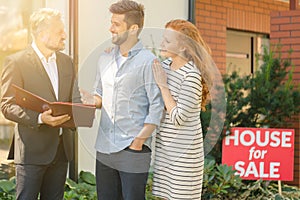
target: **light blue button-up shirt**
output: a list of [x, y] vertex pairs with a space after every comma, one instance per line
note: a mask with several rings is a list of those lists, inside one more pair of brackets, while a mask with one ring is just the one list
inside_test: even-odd
[[[155, 57], [150, 51], [144, 48], [141, 42], [138, 42], [130, 51], [127, 59], [122, 65], [118, 67], [116, 61], [119, 51], [117, 47], [109, 53], [103, 53], [100, 57], [98, 62], [95, 86], [95, 94], [100, 96], [102, 100], [101, 118], [95, 147], [98, 152], [105, 153], [111, 153], [120, 151], [129, 146], [142, 129], [145, 123], [159, 126], [162, 115], [163, 107], [163, 103], [160, 91], [155, 82], [152, 71], [152, 64]], [[150, 147], [151, 137], [144, 143]]]

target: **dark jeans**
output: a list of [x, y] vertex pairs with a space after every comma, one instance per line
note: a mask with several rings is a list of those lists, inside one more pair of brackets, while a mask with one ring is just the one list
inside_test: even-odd
[[40, 200], [62, 200], [64, 193], [64, 187], [66, 179], [68, 164], [63, 148], [62, 142], [60, 142], [58, 149], [57, 154], [53, 162], [47, 165], [34, 165], [16, 164], [16, 194], [17, 200], [37, 200], [40, 193]]
[[97, 192], [98, 196], [98, 200], [145, 200], [145, 191], [148, 175], [148, 171], [150, 166], [151, 154], [151, 150], [147, 146], [143, 146], [143, 151], [136, 151], [128, 149], [115, 153], [109, 154], [105, 154], [97, 152], [96, 169]]

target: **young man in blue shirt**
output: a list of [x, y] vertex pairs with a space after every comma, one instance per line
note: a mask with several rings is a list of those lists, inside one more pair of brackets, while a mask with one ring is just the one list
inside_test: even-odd
[[111, 5], [109, 10], [112, 14], [110, 31], [112, 35], [112, 43], [116, 45], [111, 52], [102, 54], [99, 59], [95, 84], [95, 91], [94, 95], [96, 106], [101, 109], [101, 119], [96, 143], [95, 147], [97, 151], [96, 170], [97, 189], [98, 199], [105, 200], [138, 200], [145, 199], [145, 189], [148, 176], [148, 171], [150, 166], [151, 154], [150, 146], [152, 133], [159, 124], [162, 114], [163, 108], [163, 104], [160, 92], [155, 82], [152, 71], [152, 64], [155, 57], [150, 51], [145, 49], [138, 37], [144, 22], [144, 6], [130, 0], [122, 0]]

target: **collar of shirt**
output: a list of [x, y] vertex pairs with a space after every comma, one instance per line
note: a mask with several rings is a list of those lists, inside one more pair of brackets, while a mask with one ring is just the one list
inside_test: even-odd
[[50, 61], [55, 61], [56, 59], [56, 54], [54, 53], [50, 56], [48, 60], [47, 61], [45, 57], [38, 48], [35, 42], [32, 42], [32, 45], [31, 45], [34, 50], [37, 54], [41, 61], [42, 60], [46, 62], [46, 63]]
[[[139, 41], [129, 50], [128, 55], [128, 59], [134, 56], [140, 52], [144, 47], [141, 41]], [[116, 46], [115, 51], [115, 56], [118, 56], [119, 54], [119, 46]]]
[[33, 42], [32, 45], [32, 47], [40, 59], [46, 72], [47, 73], [52, 85], [56, 98], [57, 100], [58, 98], [58, 92], [59, 88], [58, 77], [58, 71], [56, 61], [56, 54], [54, 53], [50, 56], [48, 60], [47, 61], [45, 57], [38, 48], [35, 42]]
[[115, 58], [117, 64], [118, 70], [122, 64], [127, 60], [127, 57], [121, 55], [120, 51], [116, 57], [115, 56], [116, 60]]

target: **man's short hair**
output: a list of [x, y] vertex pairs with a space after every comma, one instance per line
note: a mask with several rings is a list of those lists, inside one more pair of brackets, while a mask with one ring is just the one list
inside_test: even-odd
[[109, 11], [114, 14], [123, 14], [125, 15], [125, 19], [124, 20], [127, 24], [128, 28], [129, 27], [132, 25], [137, 24], [140, 29], [142, 29], [144, 24], [144, 7], [143, 5], [131, 0], [121, 0], [115, 3], [110, 6]]
[[57, 10], [49, 8], [42, 8], [37, 11], [33, 13], [30, 17], [30, 29], [31, 33], [34, 37], [49, 24], [49, 21], [53, 19], [57, 19], [61, 20], [62, 18], [62, 14]]

